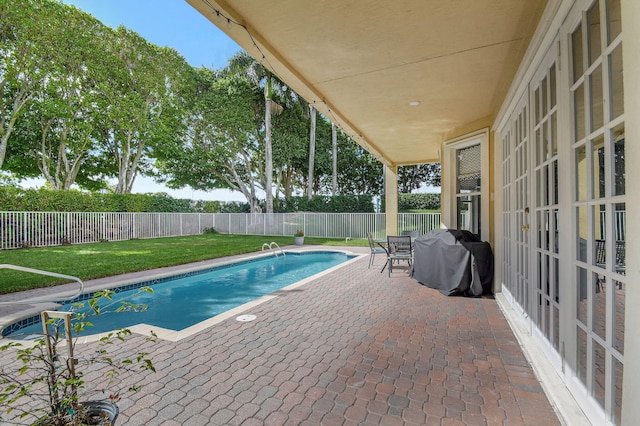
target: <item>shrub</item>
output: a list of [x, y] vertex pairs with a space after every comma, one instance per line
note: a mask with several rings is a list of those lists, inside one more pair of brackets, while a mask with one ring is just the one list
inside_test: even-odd
[[278, 212], [296, 212], [300, 211], [334, 213], [368, 213], [374, 211], [372, 199], [371, 195], [348, 195], [326, 196], [315, 196], [310, 200], [306, 197], [288, 197], [281, 201]]

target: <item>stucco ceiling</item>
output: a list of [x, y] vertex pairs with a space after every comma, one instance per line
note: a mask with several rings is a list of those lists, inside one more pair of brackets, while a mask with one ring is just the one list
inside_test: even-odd
[[438, 161], [438, 152], [444, 140], [462, 133], [490, 126], [500, 107], [548, 0], [283, 0], [275, 1], [253, 0], [218, 1], [212, 0], [187, 0], [192, 6], [257, 59], [261, 61], [299, 94], [386, 164], [399, 165]]

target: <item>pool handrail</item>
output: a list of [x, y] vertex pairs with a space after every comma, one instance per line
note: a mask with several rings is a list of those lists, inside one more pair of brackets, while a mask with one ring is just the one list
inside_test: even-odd
[[78, 277], [47, 271], [10, 264], [0, 264], [0, 269], [10, 269], [25, 272], [66, 279], [78, 282], [80, 286], [79, 290], [74, 294], [61, 300], [59, 297], [54, 300], [48, 300], [44, 298], [33, 299], [29, 299], [7, 302], [0, 302], [0, 306], [6, 305], [25, 304], [33, 303], [56, 302], [67, 300], [72, 300], [81, 295], [84, 290], [84, 282]]
[[278, 250], [284, 257], [286, 254], [282, 249], [277, 243], [272, 241], [271, 243], [263, 243], [262, 247], [262, 251], [266, 250], [265, 249], [273, 251], [276, 257], [278, 256]]

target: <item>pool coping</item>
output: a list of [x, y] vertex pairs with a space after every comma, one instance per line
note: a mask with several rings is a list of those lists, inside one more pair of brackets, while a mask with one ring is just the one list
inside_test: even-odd
[[[355, 252], [345, 249], [328, 248], [325, 246], [286, 246], [281, 249], [286, 253], [325, 252], [343, 253], [353, 258], [304, 279], [215, 316], [178, 331], [163, 328], [141, 323], [127, 327], [131, 332], [149, 336], [152, 330], [159, 339], [176, 342], [192, 335], [268, 301], [278, 297], [278, 293], [290, 291], [299, 287], [360, 259], [368, 254]], [[274, 252], [264, 250], [259, 252], [254, 252], [192, 263], [125, 274], [102, 278], [85, 282], [84, 290], [80, 296], [93, 293], [102, 290], [130, 286], [144, 282], [159, 280], [166, 278], [229, 265], [237, 264], [262, 258], [272, 256]], [[54, 310], [62, 305], [50, 300], [63, 300], [76, 293], [68, 288], [76, 284], [64, 284], [60, 286], [48, 287], [45, 295], [38, 297], [44, 300], [40, 303], [36, 303], [30, 298], [24, 309], [0, 316], [0, 331], [14, 323], [37, 315], [41, 312], [47, 310]], [[74, 337], [75, 343], [87, 343], [97, 341], [110, 332]], [[27, 345], [34, 340], [18, 340], [5, 336], [0, 335], [0, 342], [15, 342]], [[14, 296], [30, 292], [21, 292], [0, 296], [0, 300], [11, 298], [15, 299], [16, 303], [28, 297], [17, 298]], [[125, 277], [121, 281], [118, 277]]]

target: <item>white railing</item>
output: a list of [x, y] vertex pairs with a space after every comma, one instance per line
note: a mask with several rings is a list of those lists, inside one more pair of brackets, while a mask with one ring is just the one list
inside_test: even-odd
[[[194, 235], [200, 234], [207, 228], [214, 228], [221, 233], [274, 236], [291, 236], [298, 230], [302, 230], [306, 236], [329, 238], [365, 238], [370, 231], [375, 238], [384, 238], [386, 234], [386, 218], [384, 213], [286, 213], [264, 214], [222, 213], [100, 213], [83, 212], [0, 212], [0, 249], [11, 249], [25, 247], [39, 247], [107, 241]], [[440, 213], [400, 213], [398, 217], [398, 234], [408, 230], [417, 230], [422, 234], [440, 227]]]

